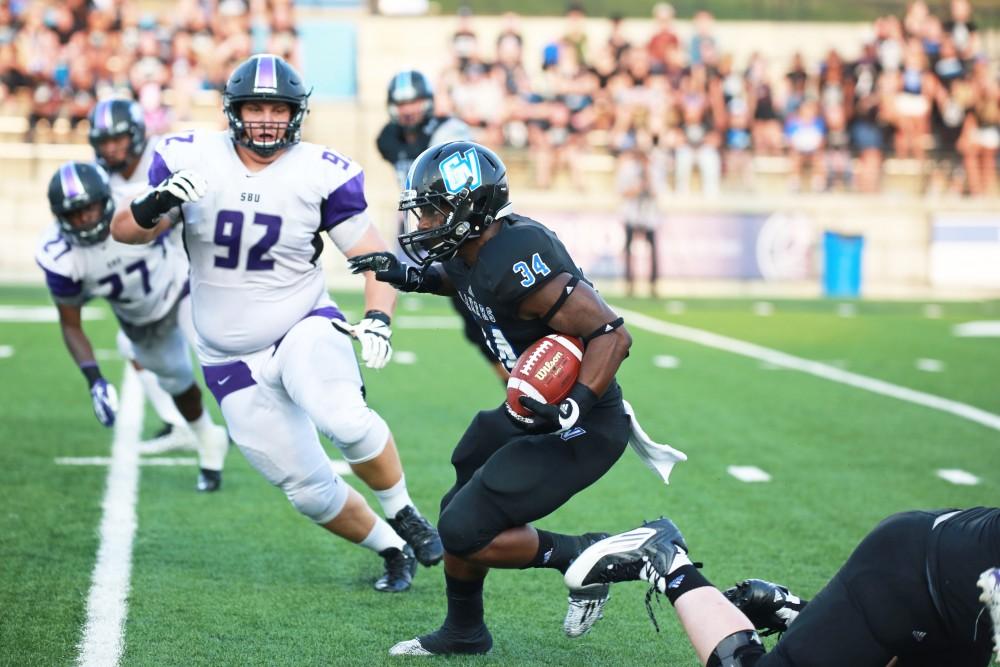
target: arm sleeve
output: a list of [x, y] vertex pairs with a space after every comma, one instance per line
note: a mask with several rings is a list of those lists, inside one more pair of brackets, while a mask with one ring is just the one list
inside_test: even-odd
[[335, 226], [328, 230], [328, 236], [338, 248], [341, 252], [346, 254], [348, 250], [355, 246], [367, 230], [371, 223], [370, 218], [365, 211], [344, 220]]

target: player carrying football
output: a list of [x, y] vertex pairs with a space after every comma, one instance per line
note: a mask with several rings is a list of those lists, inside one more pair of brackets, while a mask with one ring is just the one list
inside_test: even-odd
[[[126, 242], [142, 242], [161, 232], [164, 213], [180, 208], [191, 269], [191, 287], [198, 353], [208, 386], [217, 398], [233, 439], [251, 464], [271, 483], [280, 487], [298, 511], [335, 534], [376, 552], [385, 560], [385, 573], [374, 585], [380, 591], [408, 590], [417, 561], [430, 566], [443, 558], [439, 537], [410, 500], [396, 446], [386, 422], [366, 404], [362, 379], [350, 339], [335, 329], [347, 330], [361, 341], [363, 358], [370, 368], [382, 368], [391, 356], [390, 318], [395, 302], [394, 290], [371, 279], [365, 282], [366, 316], [352, 327], [326, 292], [324, 275], [317, 261], [323, 246], [323, 231], [347, 257], [386, 250], [386, 244], [368, 218], [362, 169], [350, 159], [320, 145], [299, 141], [310, 97], [300, 75], [279, 56], [256, 55], [235, 68], [225, 87], [223, 107], [230, 129], [222, 132], [189, 132], [166, 136], [158, 145], [148, 177], [152, 188], [115, 219], [113, 234]], [[355, 473], [373, 490], [390, 522], [378, 518], [360, 495], [333, 472], [316, 432], [317, 427], [337, 445]]]
[[[392, 646], [391, 655], [438, 655], [488, 652], [493, 642], [483, 618], [483, 582], [490, 568], [551, 568], [563, 572], [585, 547], [605, 534], [563, 535], [533, 528], [529, 524], [548, 515], [603, 476], [620, 457], [629, 439], [630, 424], [615, 375], [632, 342], [623, 322], [592, 287], [557, 237], [540, 223], [512, 212], [505, 165], [493, 151], [472, 142], [451, 142], [429, 148], [413, 161], [399, 207], [414, 214], [415, 229], [400, 236], [401, 245], [416, 266], [406, 265], [386, 251], [351, 258], [353, 271], [373, 271], [376, 278], [405, 291], [456, 294], [479, 324], [496, 357], [510, 370], [520, 353], [541, 337], [558, 332], [584, 339], [585, 346], [579, 378], [568, 397], [558, 405], [545, 405], [524, 396], [521, 404], [534, 413], [527, 418], [516, 414], [505, 405], [476, 414], [452, 455], [457, 482], [443, 497], [439, 528], [444, 546], [448, 614], [439, 630]], [[608, 591], [606, 586], [572, 594], [564, 629], [571, 636], [581, 636], [600, 616]]]

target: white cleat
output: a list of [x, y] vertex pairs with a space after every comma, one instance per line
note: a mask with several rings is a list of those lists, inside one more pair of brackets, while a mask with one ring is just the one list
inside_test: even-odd
[[993, 567], [983, 572], [977, 582], [978, 587], [983, 591], [979, 598], [985, 605], [991, 617], [993, 626], [993, 633], [994, 653], [996, 653], [996, 663], [1000, 664], [1000, 567]]
[[571, 638], [578, 638], [588, 633], [592, 628], [603, 616], [603, 609], [610, 596], [610, 584], [596, 584], [583, 589], [570, 591], [568, 598], [568, 607], [563, 626], [564, 633]]
[[418, 638], [403, 641], [396, 644], [389, 649], [389, 656], [432, 656], [434, 654], [424, 648], [421, 644]]

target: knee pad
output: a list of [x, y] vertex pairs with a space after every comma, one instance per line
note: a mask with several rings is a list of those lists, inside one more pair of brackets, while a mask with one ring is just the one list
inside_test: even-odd
[[461, 508], [450, 507], [439, 516], [437, 527], [444, 548], [448, 553], [458, 556], [467, 555], [479, 550], [485, 545], [480, 538], [476, 525], [475, 517]]
[[326, 465], [317, 469], [306, 478], [297, 482], [281, 484], [283, 489], [293, 506], [302, 514], [319, 524], [325, 524], [337, 516], [346, 504], [348, 493], [347, 484]]
[[756, 631], [750, 630], [744, 630], [732, 634], [722, 639], [710, 655], [707, 662], [706, 667], [751, 667], [757, 663], [766, 651]]
[[378, 414], [363, 404], [332, 411], [323, 417], [320, 430], [335, 443], [348, 463], [354, 464], [366, 462], [381, 454], [387, 443], [390, 431], [387, 424]]

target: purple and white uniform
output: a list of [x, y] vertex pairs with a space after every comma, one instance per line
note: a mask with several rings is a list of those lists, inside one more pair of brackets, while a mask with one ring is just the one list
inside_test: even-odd
[[[164, 389], [171, 394], [181, 393], [194, 382], [193, 371], [182, 327], [190, 318], [187, 302], [187, 262], [179, 249], [162, 238], [148, 245], [131, 245], [120, 243], [109, 237], [99, 244], [85, 246], [71, 244], [63, 235], [58, 225], [53, 223], [42, 235], [34, 257], [44, 273], [48, 288], [55, 302], [70, 305], [81, 305], [93, 298], [106, 298], [133, 346], [135, 358], [145, 367], [156, 373]], [[70, 168], [62, 170], [66, 191], [72, 192], [74, 171]]]
[[192, 132], [165, 136], [157, 147], [149, 173], [149, 184], [156, 186], [180, 169], [198, 172], [209, 182], [205, 197], [181, 206], [185, 241], [189, 257], [194, 322], [206, 383], [220, 404], [230, 435], [247, 458], [271, 483], [281, 487], [298, 510], [320, 524], [336, 517], [347, 498], [347, 485], [334, 474], [316, 432], [317, 427], [335, 443], [349, 462], [358, 463], [377, 457], [388, 441], [389, 427], [364, 401], [361, 377], [351, 340], [334, 329], [329, 319], [344, 318], [326, 292], [324, 275], [317, 261], [322, 247], [320, 234], [325, 231], [343, 253], [354, 247], [369, 228], [362, 169], [349, 159], [322, 146], [303, 142], [290, 145], [267, 167], [254, 173], [241, 162], [228, 132]]

